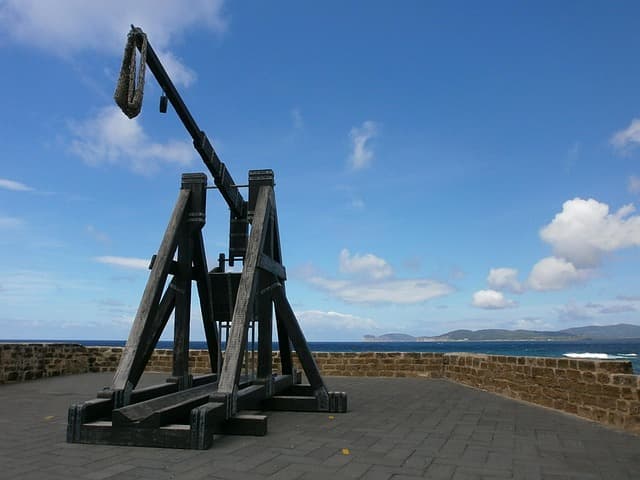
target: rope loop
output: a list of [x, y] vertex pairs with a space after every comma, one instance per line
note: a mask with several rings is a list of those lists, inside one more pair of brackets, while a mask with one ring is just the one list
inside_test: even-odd
[[[132, 28], [128, 35], [123, 58], [120, 74], [114, 95], [114, 99], [116, 103], [127, 117], [132, 118], [136, 117], [141, 111], [144, 89], [147, 45], [147, 38], [145, 33], [140, 28]], [[140, 43], [140, 59], [136, 80], [136, 69], [137, 65], [136, 56], [137, 47], [136, 43]]]

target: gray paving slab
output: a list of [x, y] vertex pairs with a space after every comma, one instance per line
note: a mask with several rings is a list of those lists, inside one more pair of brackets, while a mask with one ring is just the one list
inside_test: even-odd
[[[264, 437], [217, 437], [211, 450], [201, 451], [70, 444], [65, 443], [67, 407], [72, 403], [90, 399], [111, 380], [111, 374], [87, 374], [0, 385], [0, 479], [47, 479], [72, 478], [88, 480], [169, 479], [197, 480], [202, 479], [402, 479], [427, 478], [443, 480], [492, 479], [542, 480], [551, 479], [635, 479], [640, 471], [640, 437], [611, 429], [573, 416], [500, 397], [443, 380], [372, 378], [326, 378], [331, 389], [347, 391], [349, 396], [349, 413], [340, 414], [269, 412], [269, 434]], [[143, 384], [163, 382], [165, 375], [144, 375]]]

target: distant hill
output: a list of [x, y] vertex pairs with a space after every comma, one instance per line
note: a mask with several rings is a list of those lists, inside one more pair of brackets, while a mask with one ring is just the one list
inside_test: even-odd
[[368, 342], [411, 342], [416, 341], [416, 337], [410, 335], [399, 333], [388, 333], [380, 336], [366, 335], [364, 336], [364, 340]]
[[463, 330], [455, 330], [435, 337], [417, 337], [405, 334], [391, 333], [378, 336], [364, 335], [364, 341], [371, 342], [421, 342], [454, 341], [522, 341], [526, 340], [561, 341], [606, 340], [640, 338], [640, 326], [628, 324], [618, 324], [606, 326], [589, 326], [566, 329], [557, 331], [509, 330], [503, 329]]
[[616, 324], [618, 325], [602, 326], [590, 326], [580, 327], [563, 330], [564, 332], [582, 337], [586, 337], [590, 339], [632, 338], [640, 338], [640, 326], [628, 324]]

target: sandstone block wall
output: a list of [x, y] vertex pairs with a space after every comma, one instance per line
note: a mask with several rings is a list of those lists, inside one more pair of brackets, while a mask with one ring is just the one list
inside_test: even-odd
[[71, 344], [0, 344], [0, 383], [20, 381], [67, 374], [83, 373], [88, 371], [88, 353], [85, 346]]
[[521, 357], [458, 353], [444, 354], [444, 377], [459, 383], [574, 414], [603, 423], [617, 426], [631, 431], [640, 432], [640, 377], [632, 373], [632, 364], [626, 361], [577, 360], [556, 358]]
[[[411, 352], [319, 352], [314, 354], [317, 364], [323, 375], [332, 376], [358, 376], [381, 377], [412, 377], [441, 378], [443, 374], [443, 354], [439, 353]], [[274, 364], [279, 367], [279, 355], [274, 355]], [[301, 368], [298, 361], [296, 367]]]
[[[382, 352], [318, 352], [313, 355], [324, 376], [373, 376], [442, 378], [516, 399], [556, 409], [640, 434], [640, 376], [633, 374], [631, 362], [625, 361], [607, 361], [489, 355], [461, 353]], [[123, 347], [88, 347], [70, 344], [0, 344], [0, 383], [19, 381], [65, 374], [115, 371], [122, 353]], [[172, 365], [172, 350], [159, 349], [154, 352], [146, 371], [170, 373]], [[196, 375], [210, 372], [208, 352], [203, 350], [191, 350], [190, 355], [191, 371]], [[274, 352], [272, 368], [276, 371], [280, 369], [280, 353]], [[298, 359], [294, 356], [294, 364], [301, 369]]]

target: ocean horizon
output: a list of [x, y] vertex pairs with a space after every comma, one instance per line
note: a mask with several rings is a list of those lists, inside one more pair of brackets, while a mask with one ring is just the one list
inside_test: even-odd
[[[460, 352], [515, 356], [532, 356], [545, 357], [626, 360], [632, 362], [634, 373], [640, 374], [640, 339], [621, 339], [605, 341], [478, 341], [432, 342], [307, 342], [313, 352], [432, 352], [443, 353]], [[0, 343], [74, 343], [86, 346], [112, 346], [123, 347], [127, 340], [76, 340], [66, 339], [62, 340], [40, 339], [0, 339]], [[190, 341], [190, 349], [207, 349], [206, 341]], [[173, 341], [160, 340], [156, 348], [169, 349], [173, 347]], [[278, 342], [273, 342], [273, 349], [278, 350]]]

